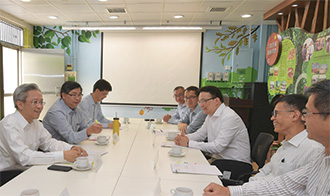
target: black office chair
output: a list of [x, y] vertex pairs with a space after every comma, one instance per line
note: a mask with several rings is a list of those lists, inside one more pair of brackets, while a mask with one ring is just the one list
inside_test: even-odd
[[0, 187], [6, 183], [20, 174], [25, 170], [14, 169], [14, 170], [1, 171], [0, 174]]
[[258, 173], [259, 169], [263, 167], [268, 154], [269, 148], [273, 142], [274, 138], [271, 134], [262, 132], [258, 136], [256, 140], [252, 149], [251, 155], [251, 159], [258, 165], [258, 170], [254, 171], [251, 164], [246, 163], [234, 160], [230, 160], [218, 159], [211, 163], [211, 164], [216, 166], [223, 174], [225, 170], [226, 171], [231, 172], [230, 178], [228, 179], [221, 176], [220, 178], [224, 186], [235, 185], [240, 185], [248, 181], [251, 175]]

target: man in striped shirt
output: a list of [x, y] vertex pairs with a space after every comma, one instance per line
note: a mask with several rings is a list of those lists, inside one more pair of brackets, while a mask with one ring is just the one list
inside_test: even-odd
[[324, 151], [321, 152], [313, 162], [288, 173], [272, 179], [268, 179], [246, 183], [241, 186], [233, 186], [225, 187], [212, 183], [204, 189], [204, 196], [221, 195], [300, 195], [330, 195], [330, 80], [324, 80], [314, 85], [310, 91], [311, 94], [306, 105], [306, 109], [304, 109], [302, 118], [305, 122], [307, 133], [308, 131], [308, 137], [320, 143], [324, 146]]

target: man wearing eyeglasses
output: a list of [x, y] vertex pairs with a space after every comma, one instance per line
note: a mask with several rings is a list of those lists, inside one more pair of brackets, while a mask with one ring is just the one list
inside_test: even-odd
[[307, 138], [307, 132], [305, 129], [304, 121], [302, 121], [302, 111], [305, 107], [307, 100], [306, 96], [294, 94], [295, 95], [287, 95], [277, 100], [271, 119], [273, 122], [275, 132], [284, 135], [285, 139], [281, 144], [283, 144], [272, 157], [269, 163], [259, 170], [259, 173], [249, 179], [250, 182], [253, 181], [277, 177], [307, 164], [316, 158], [316, 157], [323, 149], [321, 144]]
[[[202, 151], [207, 152], [212, 154], [212, 160], [217, 159], [227, 159], [240, 161], [250, 163], [250, 147], [248, 133], [246, 128], [241, 118], [231, 109], [225, 105], [221, 91], [217, 87], [211, 86], [205, 86], [200, 89], [199, 100], [199, 104], [203, 111], [207, 116], [202, 127], [192, 134], [182, 135], [178, 135], [175, 139], [175, 143], [178, 145], [199, 149]], [[203, 141], [208, 137], [208, 143]]]
[[201, 127], [204, 122], [207, 115], [203, 112], [201, 108], [198, 104], [199, 89], [198, 88], [194, 86], [190, 86], [185, 90], [184, 97], [186, 105], [188, 106], [189, 110], [178, 124], [178, 129], [184, 134], [188, 134], [192, 133], [196, 131]]
[[80, 102], [82, 98], [82, 89], [79, 83], [71, 81], [67, 81], [62, 85], [61, 90], [61, 96], [50, 108], [46, 114], [44, 118], [43, 123], [45, 127], [51, 134], [53, 138], [60, 140], [65, 141], [71, 144], [75, 144], [81, 142], [85, 140], [93, 133], [100, 133], [102, 130], [102, 125], [98, 123], [95, 123], [88, 127], [87, 121], [84, 116], [83, 111], [77, 107]]
[[209, 184], [204, 190], [204, 196], [245, 195], [313, 195], [317, 196], [330, 195], [330, 116], [330, 80], [325, 80], [315, 84], [309, 91], [310, 96], [306, 105], [306, 109], [303, 113], [302, 121], [304, 120], [309, 138], [322, 144], [324, 148], [322, 152], [318, 154], [316, 158], [308, 164], [295, 170], [274, 178], [272, 179], [267, 179], [246, 183], [241, 186], [232, 186], [226, 187], [213, 183]]
[[185, 103], [184, 96], [184, 88], [181, 86], [176, 86], [173, 91], [174, 95], [173, 96], [178, 104], [177, 109], [173, 115], [168, 114], [164, 115], [163, 120], [165, 122], [172, 124], [178, 124], [179, 121], [183, 119], [183, 116], [187, 113], [188, 109], [188, 108]]
[[[87, 152], [80, 147], [70, 145], [64, 142], [52, 138], [48, 131], [43, 127], [42, 123], [38, 120], [39, 116], [42, 111], [44, 104], [41, 92], [39, 88], [36, 84], [23, 84], [15, 89], [13, 97], [16, 110], [13, 114], [7, 115], [0, 123], [0, 171], [3, 171], [11, 169], [25, 169], [29, 166], [37, 164], [49, 164], [66, 161], [73, 162], [80, 156], [87, 156]], [[38, 151], [38, 149], [44, 150], [44, 152]]]

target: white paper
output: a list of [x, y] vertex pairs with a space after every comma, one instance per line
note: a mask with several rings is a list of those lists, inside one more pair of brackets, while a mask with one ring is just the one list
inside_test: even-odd
[[154, 129], [154, 132], [157, 133], [166, 133], [173, 132], [180, 133], [180, 131], [176, 129]]
[[216, 166], [212, 165], [203, 165], [189, 164], [171, 163], [171, 168], [173, 173], [180, 173], [197, 174], [214, 175], [218, 175], [216, 176], [222, 175], [222, 174], [218, 168]]
[[166, 147], [170, 148], [174, 146], [177, 146], [174, 141], [165, 141], [161, 143], [161, 147]]
[[[97, 137], [101, 135], [98, 134], [93, 134], [87, 139], [91, 141], [96, 141]], [[111, 136], [107, 135], [106, 138], [108, 140], [109, 140]]]

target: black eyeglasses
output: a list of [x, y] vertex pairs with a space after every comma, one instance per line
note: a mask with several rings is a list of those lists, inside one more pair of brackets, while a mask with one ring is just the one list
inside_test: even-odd
[[272, 112], [272, 116], [277, 117], [277, 114], [280, 112], [294, 112], [294, 110], [281, 111], [277, 110], [273, 110]]
[[185, 100], [191, 100], [197, 97], [198, 96], [192, 96], [188, 97], [184, 97]]
[[322, 114], [330, 114], [330, 112], [325, 112], [317, 113], [311, 112], [307, 112], [307, 109], [303, 109], [302, 111], [302, 115], [305, 117], [309, 115]]
[[197, 102], [200, 104], [204, 104], [208, 101], [215, 99], [217, 97], [211, 97], [213, 98], [206, 99], [202, 99]]
[[84, 95], [82, 94], [66, 94], [68, 95], [75, 98], [80, 98]]

